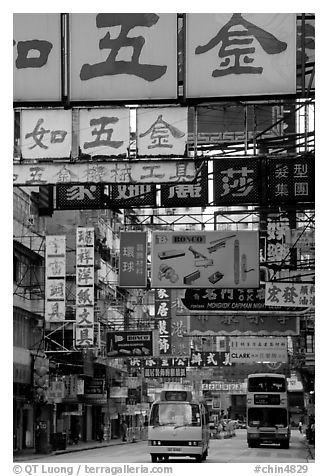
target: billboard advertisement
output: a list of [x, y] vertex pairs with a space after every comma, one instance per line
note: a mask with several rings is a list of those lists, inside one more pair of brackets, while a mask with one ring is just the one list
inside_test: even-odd
[[107, 333], [107, 354], [109, 357], [150, 356], [158, 354], [153, 333], [153, 331], [118, 331], [116, 332], [111, 332]]
[[191, 288], [196, 287], [215, 288], [226, 287], [237, 288], [259, 287], [259, 256], [258, 233], [253, 231], [215, 232], [152, 232], [152, 286], [156, 288]]

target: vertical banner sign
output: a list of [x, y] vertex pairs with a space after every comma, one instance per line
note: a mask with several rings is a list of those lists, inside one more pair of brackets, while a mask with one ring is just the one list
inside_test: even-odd
[[53, 236], [46, 236], [45, 276], [45, 320], [48, 322], [61, 322], [65, 320], [65, 291], [66, 269], [66, 236]]
[[76, 231], [76, 337], [76, 346], [87, 347], [93, 345], [94, 341], [94, 228], [86, 228], [78, 227]]
[[13, 20], [14, 47], [13, 58], [13, 91], [14, 101], [61, 101], [61, 30], [60, 23], [61, 19], [59, 13], [13, 13]]
[[147, 286], [147, 236], [146, 232], [120, 232], [120, 252], [119, 275], [119, 286], [129, 288], [141, 288]]
[[296, 14], [284, 13], [234, 13], [204, 14], [192, 13], [186, 15], [186, 97], [207, 97], [276, 94], [295, 94], [296, 90]]
[[290, 222], [288, 216], [285, 214], [269, 214], [267, 218], [266, 252], [266, 267], [274, 273], [278, 263], [280, 269], [287, 268], [290, 264], [290, 249], [286, 238], [290, 236]]
[[184, 107], [169, 107], [165, 108], [137, 108], [137, 119], [136, 138], [137, 152], [139, 156], [153, 156], [184, 155], [186, 148], [188, 136], [187, 128], [188, 124], [187, 116], [188, 114], [188, 108]]
[[172, 322], [171, 313], [172, 300], [171, 295], [171, 290], [162, 288], [155, 290], [155, 319], [157, 323], [157, 328], [159, 331], [159, 351], [160, 355], [168, 355], [172, 353], [172, 349], [171, 348], [172, 344], [171, 327]]

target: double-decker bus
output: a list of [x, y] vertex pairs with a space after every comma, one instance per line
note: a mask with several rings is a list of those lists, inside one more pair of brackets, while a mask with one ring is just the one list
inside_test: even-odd
[[249, 447], [257, 447], [262, 443], [274, 443], [279, 444], [283, 448], [289, 449], [290, 436], [287, 391], [287, 380], [284, 374], [264, 373], [248, 374], [247, 383], [247, 441]]
[[183, 390], [163, 390], [160, 394], [160, 399], [152, 404], [149, 418], [148, 429], [148, 445], [152, 462], [159, 460], [168, 461], [169, 457], [193, 457], [198, 462], [205, 460], [208, 454], [210, 434], [209, 427], [209, 415], [206, 405], [192, 397], [192, 392]]

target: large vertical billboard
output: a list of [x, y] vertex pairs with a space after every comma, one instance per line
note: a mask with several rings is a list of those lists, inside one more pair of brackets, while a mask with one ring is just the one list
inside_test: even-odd
[[240, 288], [259, 287], [259, 256], [258, 233], [251, 231], [234, 231], [228, 232], [152, 232], [152, 286], [156, 288], [190, 288], [195, 287], [216, 288], [225, 287]]

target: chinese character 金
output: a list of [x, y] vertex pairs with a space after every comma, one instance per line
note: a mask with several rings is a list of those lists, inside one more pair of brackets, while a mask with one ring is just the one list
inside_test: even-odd
[[[121, 13], [101, 13], [96, 16], [96, 22], [97, 28], [108, 28], [121, 26], [119, 35], [115, 38], [111, 39], [111, 35], [109, 32], [100, 40], [99, 44], [100, 50], [109, 49], [110, 53], [106, 61], [92, 65], [84, 64], [81, 69], [80, 76], [81, 80], [86, 80], [97, 77], [122, 74], [134, 75], [150, 82], [158, 79], [165, 74], [168, 66], [164, 66], [145, 64], [140, 64], [139, 61], [141, 51], [146, 41], [142, 36], [134, 37], [128, 37], [129, 31], [136, 27], [145, 27], [150, 28], [158, 22], [160, 16], [150, 13], [135, 13], [131, 14]], [[117, 58], [121, 49], [131, 47], [133, 50], [131, 61], [118, 61]]]
[[175, 138], [181, 138], [186, 134], [181, 131], [175, 127], [163, 120], [161, 113], [155, 122], [151, 125], [149, 129], [143, 133], [139, 134], [140, 139], [141, 138], [145, 137], [150, 134], [151, 144], [146, 148], [151, 149], [159, 147], [166, 148], [171, 148], [174, 146], [171, 144], [169, 144], [169, 139], [170, 134]]
[[[218, 77], [233, 74], [262, 74], [264, 68], [251, 66], [255, 59], [248, 56], [255, 53], [255, 47], [251, 47], [245, 46], [252, 44], [255, 38], [267, 54], [278, 54], [286, 50], [287, 43], [280, 41], [271, 34], [244, 19], [240, 13], [234, 13], [228, 22], [206, 45], [198, 46], [195, 50], [195, 54], [202, 54], [207, 52], [215, 47], [221, 42], [218, 56], [224, 60], [219, 65], [222, 69], [214, 69], [211, 77]], [[231, 64], [231, 57], [235, 55], [235, 63]], [[244, 30], [234, 28], [237, 27], [244, 27]], [[240, 46], [238, 49], [236, 45]]]

